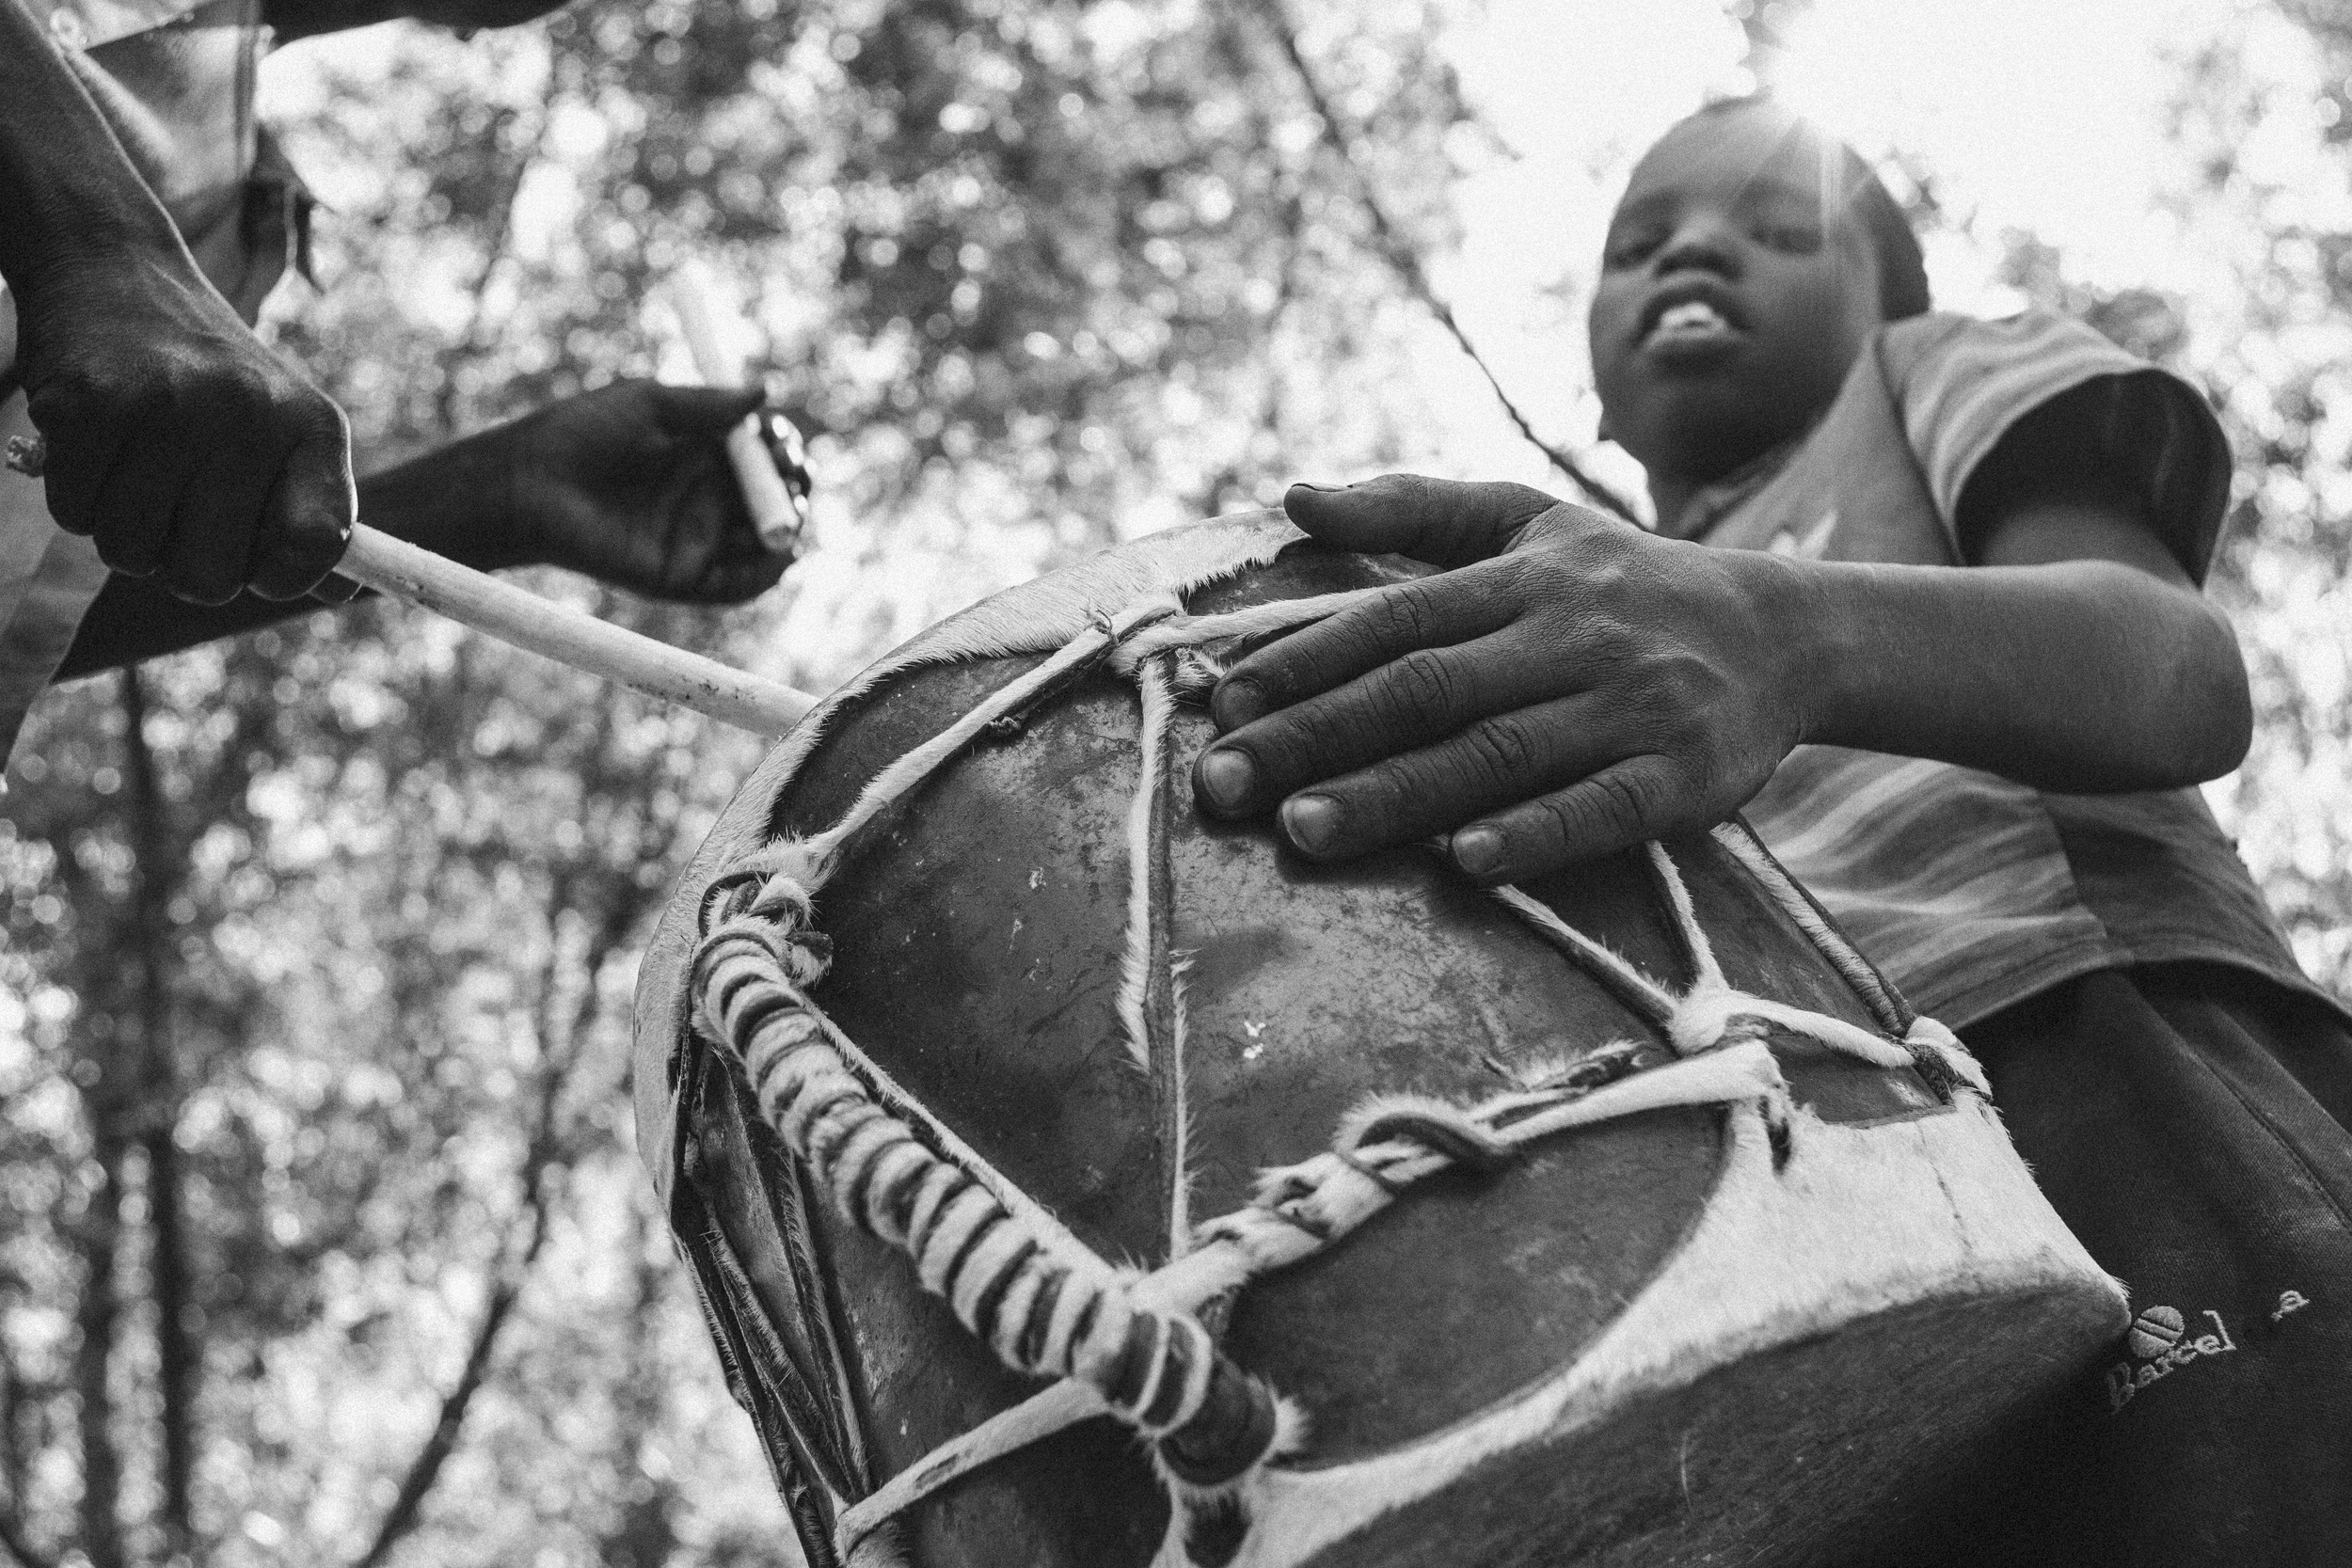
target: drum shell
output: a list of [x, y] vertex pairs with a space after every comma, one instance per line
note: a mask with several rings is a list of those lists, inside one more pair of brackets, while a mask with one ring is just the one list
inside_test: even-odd
[[[1408, 1089], [1466, 1101], [1617, 1038], [1652, 1039], [1646, 1024], [1505, 910], [1416, 848], [1330, 869], [1296, 858], [1265, 823], [1216, 824], [1194, 811], [1186, 774], [1210, 728], [1198, 710], [1180, 710], [1145, 865], [1165, 921], [1157, 967], [1183, 960], [1183, 976], [1150, 998], [1158, 1033], [1137, 1061], [1114, 1006], [1129, 931], [1130, 813], [1140, 772], [1134, 686], [1101, 673], [950, 766], [867, 841], [818, 901], [837, 958], [814, 999], [883, 1069], [1101, 1255], [1151, 1266], [1169, 1256], [1173, 1212], [1197, 1220], [1241, 1205], [1255, 1169], [1311, 1156], [1365, 1094]], [[1248, 1285], [1225, 1329], [1228, 1351], [1313, 1413], [1313, 1438], [1295, 1465], [1337, 1465], [1467, 1419], [1578, 1355], [1671, 1255], [1706, 1207], [1722, 1165], [1723, 1112], [1658, 1111], [1566, 1137], [1502, 1175], [1433, 1180], [1332, 1251]], [[960, 1433], [1034, 1392], [916, 1287], [908, 1261], [820, 1205], [714, 1053], [689, 1047], [676, 1060], [684, 1132], [673, 1209], [739, 1384], [810, 1527]], [[1104, 1419], [1073, 1429], [948, 1486], [904, 1520], [914, 1560], [938, 1564], [1145, 1563], [1161, 1543], [1168, 1507], [1135, 1440]], [[913, 669], [844, 709], [790, 780], [739, 797], [716, 839], [822, 830], [869, 777], [1038, 660], [1021, 656]], [[1867, 1026], [1873, 1019], [1844, 980], [1712, 839], [1669, 845], [1733, 984]], [[1565, 919], [1670, 985], [1689, 981], [1692, 963], [1642, 857], [1628, 853], [1530, 888]], [[1856, 1067], [1789, 1037], [1774, 1041], [1799, 1099], [1824, 1121], [1863, 1124], [1954, 1114], [1914, 1073]], [[1394, 579], [1399, 566], [1297, 547], [1238, 581], [1190, 595], [1195, 613]]]

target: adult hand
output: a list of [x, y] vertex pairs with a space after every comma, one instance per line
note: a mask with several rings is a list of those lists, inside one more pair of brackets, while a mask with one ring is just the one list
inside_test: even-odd
[[18, 293], [19, 358], [32, 420], [44, 438], [46, 505], [59, 527], [94, 539], [100, 558], [117, 574], [153, 578], [176, 595], [198, 604], [221, 605], [246, 587], [269, 599], [294, 599], [318, 585], [343, 551], [355, 508], [345, 422], [340, 408], [258, 341], [185, 256], [128, 247], [55, 269]]
[[[756, 531], [723, 446], [728, 430], [762, 404], [759, 390], [666, 386], [630, 380], [564, 400], [483, 438], [499, 443], [511, 497], [512, 559], [559, 564], [653, 597], [702, 603], [735, 603], [755, 596], [779, 579], [791, 558], [769, 551]], [[771, 451], [788, 481], [804, 480], [775, 442]]]
[[1703, 828], [1727, 817], [1753, 795], [1804, 733], [1804, 688], [1781, 594], [1800, 587], [1778, 558], [1666, 541], [1523, 486], [1389, 476], [1341, 490], [1294, 485], [1283, 502], [1295, 523], [1321, 541], [1361, 553], [1399, 553], [1452, 570], [1396, 586], [1238, 660], [1216, 688], [1211, 709], [1224, 736], [1198, 760], [1194, 785], [1204, 810], [1228, 817], [1280, 807], [1285, 834], [1306, 855], [1331, 861], [1442, 833], [1460, 869], [1486, 882], [1525, 879], [1660, 835]]

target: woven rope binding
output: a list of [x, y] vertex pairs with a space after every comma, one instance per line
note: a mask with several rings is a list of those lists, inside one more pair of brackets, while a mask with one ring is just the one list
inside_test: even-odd
[[1217, 1489], [1236, 1481], [1275, 1452], [1290, 1423], [1272, 1391], [1220, 1353], [1197, 1316], [1137, 1301], [1130, 1273], [1052, 1255], [981, 1181], [926, 1144], [914, 1129], [879, 1104], [834, 1044], [829, 1024], [804, 995], [830, 962], [822, 936], [807, 927], [808, 895], [785, 877], [770, 878], [754, 908], [727, 917], [707, 934], [693, 976], [705, 1036], [737, 1058], [762, 1113], [848, 1221], [912, 1257], [924, 1289], [948, 1302], [961, 1322], [1014, 1370], [1040, 1377], [1078, 1379], [1093, 1388], [1114, 1415], [1152, 1443], [1164, 1472], [1189, 1489]]

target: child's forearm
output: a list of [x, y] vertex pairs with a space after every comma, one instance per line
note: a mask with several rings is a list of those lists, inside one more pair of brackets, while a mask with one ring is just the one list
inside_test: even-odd
[[1788, 628], [1797, 649], [1789, 677], [1804, 696], [1804, 739], [1934, 759], [1993, 771], [2035, 786], [2069, 793], [2177, 787], [2217, 777], [2241, 761], [2250, 736], [2250, 704], [2243, 665], [2226, 619], [2192, 590], [2112, 560], [2081, 560], [1966, 569], [1820, 563], [1790, 564], [1772, 620]]
[[1279, 806], [1286, 834], [1306, 854], [1333, 860], [1445, 833], [1457, 864], [1481, 879], [1515, 879], [1720, 820], [1750, 800], [1795, 744], [1835, 743], [1980, 767], [2054, 790], [2120, 791], [2182, 784], [2225, 772], [2247, 744], [2249, 698], [2232, 637], [2127, 499], [2024, 491], [1980, 509], [1965, 531], [1977, 567], [1904, 566], [1815, 562], [1648, 537], [1523, 487], [1389, 476], [1337, 491], [1295, 486], [1284, 501], [1294, 520], [1325, 542], [1369, 553], [1400, 552], [1453, 570], [1390, 588], [1235, 661], [1211, 698], [1222, 736], [1195, 765], [1197, 797], [1213, 815], [1236, 817]]

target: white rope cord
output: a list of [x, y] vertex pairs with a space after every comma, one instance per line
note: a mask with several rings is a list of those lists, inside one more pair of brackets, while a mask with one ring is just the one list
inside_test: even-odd
[[1499, 884], [1488, 893], [1608, 988], [1633, 1011], [1662, 1029], [1669, 1023], [1677, 1001], [1674, 995], [1605, 945], [1584, 935], [1548, 907], [1511, 884]]
[[1193, 1246], [1191, 1213], [1193, 1174], [1191, 1163], [1192, 1117], [1189, 1096], [1185, 977], [1190, 968], [1189, 955], [1173, 960], [1170, 978], [1172, 1080], [1176, 1100], [1171, 1117], [1174, 1147], [1171, 1162], [1169, 1220], [1169, 1258], [1182, 1258]]
[[[1757, 1103], [1773, 1128], [1785, 1128], [1791, 1111], [1785, 1082], [1767, 1046], [1748, 1039], [1706, 1056], [1632, 1072], [1635, 1048], [1623, 1042], [1603, 1048], [1564, 1070], [1553, 1085], [1502, 1095], [1468, 1108], [1422, 1096], [1376, 1097], [1347, 1117], [1330, 1152], [1261, 1173], [1253, 1203], [1198, 1227], [1195, 1249], [1134, 1284], [1135, 1298], [1171, 1309], [1194, 1312], [1256, 1276], [1291, 1265], [1331, 1246], [1400, 1197], [1406, 1187], [1454, 1165], [1458, 1159], [1421, 1139], [1476, 1147], [1479, 1164], [1516, 1159], [1529, 1145], [1565, 1131], [1661, 1109]], [[845, 1558], [872, 1531], [950, 1482], [1106, 1409], [1093, 1390], [1059, 1384], [950, 1439], [838, 1516], [834, 1540]]]
[[1063, 1381], [1003, 1411], [936, 1448], [873, 1492], [839, 1511], [834, 1531], [834, 1549], [845, 1564], [855, 1563], [860, 1546], [909, 1509], [947, 1485], [1004, 1457], [1079, 1423], [1108, 1413], [1101, 1396], [1088, 1384]]
[[1165, 1111], [1169, 1256], [1179, 1256], [1190, 1245], [1190, 1123], [1183, 963], [1166, 949], [1157, 909], [1155, 838], [1165, 831], [1163, 813], [1169, 764], [1168, 740], [1177, 703], [1172, 668], [1179, 655], [1172, 653], [1144, 660], [1133, 670], [1139, 688], [1141, 736], [1137, 779], [1127, 818], [1129, 892], [1127, 931], [1116, 1007], [1134, 1064], [1146, 1073], [1154, 1070], [1154, 1035], [1150, 1015], [1154, 982], [1166, 987], [1168, 1038], [1156, 1042], [1168, 1071], [1164, 1087], [1171, 1102]]
[[[829, 1041], [883, 1109], [910, 1125], [920, 1138], [983, 1184], [1029, 1228], [1047, 1251], [1077, 1264], [1102, 1263], [1098, 1255], [1025, 1191], [1007, 1178], [862, 1050], [818, 1008], [809, 1010], [827, 1033]], [[825, 974], [833, 956], [830, 940], [812, 927], [813, 904], [796, 878], [808, 862], [803, 842], [787, 839], [748, 856], [708, 890], [701, 922], [706, 928], [742, 914], [775, 924], [800, 956], [786, 973], [798, 987], [811, 987]], [[706, 1033], [715, 1036], [716, 1023], [698, 1016]]]
[[1654, 841], [1645, 848], [1682, 944], [1696, 972], [1692, 985], [1677, 996], [1608, 948], [1581, 933], [1544, 905], [1508, 884], [1491, 890], [1497, 897], [1662, 1029], [1676, 1051], [1686, 1057], [1701, 1053], [1768, 1023], [1806, 1036], [1836, 1051], [1886, 1069], [1932, 1066], [1938, 1078], [1962, 1083], [1991, 1098], [1982, 1071], [1949, 1030], [1923, 1016], [1915, 1017], [1899, 1041], [1834, 1016], [1744, 991], [1727, 982], [1672, 854]]
[[1907, 1033], [1913, 1016], [1887, 989], [1877, 970], [1836, 927], [1814, 901], [1756, 838], [1753, 832], [1739, 822], [1726, 822], [1714, 827], [1710, 835], [1742, 866], [1867, 1005], [1883, 1029], [1892, 1036]]
[[[1938, 1087], [1957, 1082], [1988, 1101], [1993, 1098], [1988, 1078], [1963, 1041], [1944, 1023], [1924, 1014], [1909, 1013], [1867, 959], [1842, 934], [1804, 890], [1740, 823], [1718, 824], [1711, 836], [1734, 856], [1872, 1010], [1887, 1035], [1899, 1035], [1914, 1067]], [[1859, 1037], [1880, 1038], [1851, 1025], [1842, 1025]], [[1778, 1018], [1775, 1013], [1759, 1011], [1759, 1016]]]
[[1151, 1064], [1150, 1033], [1146, 1017], [1152, 940], [1151, 845], [1153, 817], [1166, 781], [1168, 735], [1175, 708], [1164, 661], [1153, 661], [1136, 670], [1141, 698], [1141, 740], [1138, 777], [1127, 818], [1129, 883], [1127, 937], [1116, 1009], [1127, 1037], [1129, 1053], [1136, 1067], [1148, 1069]]
[[1693, 990], [1726, 990], [1730, 988], [1706, 932], [1678, 865], [1661, 843], [1652, 841], [1644, 846], [1654, 879], [1665, 897], [1675, 920], [1679, 939], [1694, 972]]
[[1785, 1081], [1768, 1047], [1749, 1039], [1718, 1052], [1634, 1071], [1635, 1048], [1620, 1042], [1577, 1064], [1624, 1074], [1595, 1087], [1577, 1083], [1502, 1095], [1468, 1108], [1421, 1094], [1374, 1097], [1347, 1117], [1331, 1149], [1299, 1164], [1261, 1173], [1253, 1204], [1202, 1225], [1200, 1237], [1239, 1248], [1252, 1275], [1286, 1266], [1332, 1245], [1398, 1198], [1406, 1187], [1458, 1164], [1493, 1168], [1516, 1160], [1528, 1145], [1563, 1132], [1658, 1109], [1754, 1102], [1761, 1105], [1771, 1125], [1785, 1128], [1790, 1110]]
[[922, 783], [992, 724], [1019, 708], [1060, 679], [1105, 654], [1140, 626], [1181, 611], [1181, 603], [1171, 593], [1145, 595], [1102, 624], [1081, 634], [1031, 672], [1005, 687], [947, 729], [898, 760], [872, 780], [836, 826], [807, 841], [816, 869], [815, 880], [803, 879], [803, 885], [813, 893], [821, 887], [843, 846], [871, 820]]
[[1134, 1276], [1102, 1263], [1055, 1256], [985, 1184], [958, 1164], [943, 1159], [879, 1102], [834, 1044], [833, 1033], [801, 989], [822, 972], [823, 961], [773, 919], [746, 913], [710, 930], [697, 955], [695, 979], [704, 1032], [739, 1061], [763, 1116], [848, 1220], [911, 1256], [924, 1290], [947, 1301], [959, 1320], [1009, 1366], [1030, 1376], [1082, 1379], [1128, 1425], [1161, 1445], [1161, 1459], [1204, 1488], [1230, 1484], [1269, 1456], [1284, 1426], [1273, 1394], [1219, 1353], [1196, 1317], [1137, 1302], [1131, 1288]]
[[1145, 660], [1168, 651], [1197, 648], [1213, 641], [1261, 636], [1295, 628], [1321, 619], [1390, 591], [1384, 586], [1292, 599], [1275, 600], [1217, 615], [1200, 616], [1178, 615], [1139, 630], [1124, 641], [1111, 657], [1111, 668], [1120, 674], [1130, 674]]

